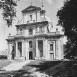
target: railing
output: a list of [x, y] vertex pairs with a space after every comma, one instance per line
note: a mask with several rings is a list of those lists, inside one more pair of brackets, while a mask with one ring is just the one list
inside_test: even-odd
[[35, 33], [36, 35], [39, 34], [44, 34], [46, 32], [42, 31], [37, 32]]
[[9, 39], [10, 37], [10, 39], [14, 37], [12, 36], [8, 36]]
[[26, 22], [29, 23], [35, 23], [35, 20], [30, 21], [32, 20]]
[[54, 32], [48, 32], [48, 35], [52, 35], [59, 34], [61, 33], [58, 31]]

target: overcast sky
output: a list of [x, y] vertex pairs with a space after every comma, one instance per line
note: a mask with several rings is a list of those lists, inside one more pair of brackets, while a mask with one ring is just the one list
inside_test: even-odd
[[[10, 32], [12, 34], [10, 35], [15, 35], [16, 34], [15, 25], [16, 23], [17, 25], [17, 21], [19, 18], [21, 20], [22, 19], [22, 15], [21, 11], [30, 5], [31, 5], [31, 3], [32, 1], [32, 5], [35, 6], [41, 7], [42, 5], [42, 0], [21, 0], [18, 2], [18, 6], [16, 7], [17, 11], [17, 16], [16, 20], [17, 18], [16, 22], [15, 20], [12, 27], [8, 28], [5, 22], [2, 17], [2, 10], [0, 10], [0, 52], [2, 50], [6, 50], [8, 46], [7, 47], [7, 43], [6, 39]], [[60, 9], [62, 5], [63, 7], [63, 4], [64, 0], [43, 0], [44, 8], [46, 10], [46, 14], [49, 18], [50, 16], [50, 18], [52, 22], [54, 27], [57, 23], [57, 19], [56, 15], [59, 8]]]

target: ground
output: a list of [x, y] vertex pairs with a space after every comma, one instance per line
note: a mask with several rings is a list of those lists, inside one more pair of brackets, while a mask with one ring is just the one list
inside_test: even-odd
[[[65, 60], [59, 61], [48, 61], [40, 60], [38, 61], [31, 61], [27, 64], [24, 65], [21, 69], [17, 70], [10, 71], [6, 71], [2, 70], [4, 71], [1, 70], [0, 73], [0, 77], [77, 77], [77, 61], [76, 60], [74, 61], [75, 60], [67, 61], [63, 61]], [[3, 67], [11, 63], [11, 61], [5, 60], [1, 60], [0, 63], [0, 69], [2, 69], [2, 67]], [[12, 62], [13, 64], [13, 61]]]
[[10, 65], [8, 64], [12, 63], [12, 61], [4, 59], [0, 59], [0, 69], [5, 66]]

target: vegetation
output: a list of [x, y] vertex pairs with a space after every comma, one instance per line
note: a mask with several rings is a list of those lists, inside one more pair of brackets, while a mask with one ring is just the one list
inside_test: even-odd
[[4, 10], [3, 11], [3, 18], [7, 23], [8, 27], [11, 26], [15, 16], [16, 16], [16, 11], [15, 6], [16, 8], [17, 4], [16, 2], [18, 1], [10, 0], [1, 0], [0, 3], [0, 9]]
[[66, 49], [65, 48], [66, 52], [67, 53], [69, 53], [65, 56], [69, 58], [73, 56], [77, 56], [77, 0], [67, 0], [64, 2], [64, 6], [59, 10], [58, 9], [57, 15], [59, 19], [58, 21], [58, 25], [62, 26], [63, 28], [63, 30], [66, 37], [67, 35], [67, 40], [68, 40], [65, 47]]
[[7, 59], [7, 55], [0, 55], [0, 59]]

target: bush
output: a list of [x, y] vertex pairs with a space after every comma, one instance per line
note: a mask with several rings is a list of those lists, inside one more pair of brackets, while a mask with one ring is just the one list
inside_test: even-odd
[[7, 59], [7, 56], [5, 55], [0, 55], [0, 59]]

